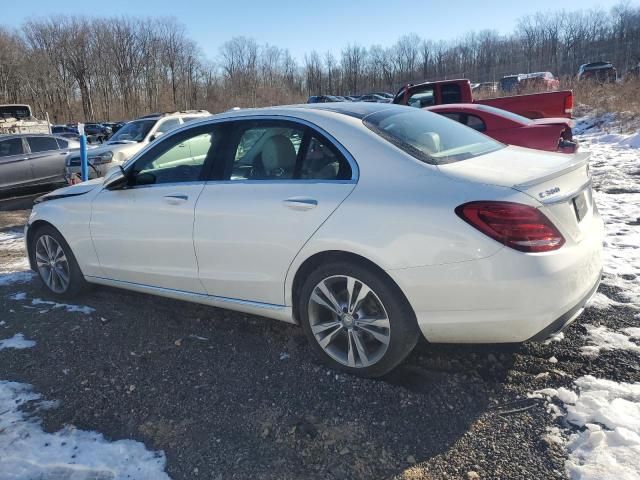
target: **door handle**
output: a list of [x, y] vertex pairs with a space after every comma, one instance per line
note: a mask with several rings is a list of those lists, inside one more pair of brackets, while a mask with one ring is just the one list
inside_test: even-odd
[[172, 205], [176, 205], [184, 203], [188, 200], [188, 196], [183, 194], [169, 194], [171, 195], [167, 195], [163, 196], [165, 202]]
[[314, 199], [302, 197], [291, 197], [283, 201], [284, 205], [292, 209], [297, 210], [309, 210], [314, 208], [318, 205], [318, 201]]

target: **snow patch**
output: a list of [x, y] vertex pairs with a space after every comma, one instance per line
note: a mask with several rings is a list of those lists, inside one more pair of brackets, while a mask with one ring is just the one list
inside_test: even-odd
[[35, 306], [40, 305], [47, 305], [51, 309], [55, 309], [60, 308], [64, 309], [68, 312], [77, 312], [85, 314], [90, 314], [96, 311], [91, 307], [83, 305], [75, 305], [71, 304], [59, 303], [52, 301], [48, 301], [37, 298], [31, 300], [31, 304]]
[[14, 349], [22, 349], [31, 348], [36, 345], [35, 341], [25, 339], [23, 334], [19, 333], [12, 337], [4, 340], [0, 340], [0, 350], [11, 348]]
[[558, 427], [551, 427], [545, 437], [548, 441], [564, 445], [569, 455], [565, 465], [568, 476], [573, 480], [634, 480], [640, 478], [640, 463], [638, 459], [640, 455], [640, 383], [620, 383], [591, 376], [585, 376], [577, 379], [574, 384], [580, 389], [578, 393], [563, 388], [557, 389], [546, 389], [538, 392], [551, 397], [556, 397], [563, 403], [566, 410], [565, 421], [581, 430], [570, 429], [563, 433]]
[[[617, 350], [626, 350], [640, 353], [640, 346], [629, 339], [640, 334], [640, 328], [633, 327], [624, 329], [620, 332], [613, 331], [604, 326], [587, 325], [584, 326], [587, 330], [587, 342], [591, 344], [581, 348], [583, 355], [594, 356], [600, 353], [600, 351]], [[631, 333], [628, 332], [630, 329]]]
[[[30, 270], [29, 262], [26, 256], [11, 261], [7, 263], [0, 264], [0, 286], [5, 286], [17, 283], [25, 283], [31, 281], [33, 274]], [[0, 250], [15, 252], [25, 252], [24, 244], [24, 235], [22, 231], [10, 231], [6, 232], [0, 232]]]
[[640, 310], [640, 177], [638, 177], [638, 160], [640, 156], [640, 133], [629, 134], [611, 133], [604, 130], [614, 128], [617, 121], [613, 113], [599, 116], [584, 117], [578, 120], [575, 128], [576, 138], [580, 143], [580, 149], [591, 153], [590, 162], [594, 191], [594, 198], [605, 224], [604, 272], [603, 284], [614, 288], [624, 303], [612, 301], [600, 293], [594, 298], [590, 306], [600, 308], [623, 305]]
[[30, 402], [36, 402], [39, 409], [52, 407], [51, 402], [43, 402], [39, 394], [34, 393], [30, 385], [13, 382], [0, 381], [0, 449], [0, 472], [6, 473], [11, 472], [10, 477], [0, 476], [9, 479], [32, 479], [36, 478], [86, 480], [116, 480], [125, 479], [148, 480], [169, 480], [169, 476], [164, 472], [166, 460], [163, 451], [151, 452], [142, 443], [130, 440], [107, 441], [100, 433], [80, 430], [70, 426], [53, 433], [44, 432], [41, 426], [41, 420], [34, 415], [23, 412], [20, 407]]
[[[39, 298], [35, 298], [31, 300], [31, 306], [24, 305], [25, 308], [34, 308], [43, 305], [47, 307], [47, 310], [41, 310], [40, 313], [45, 313], [51, 309], [64, 309], [68, 312], [76, 312], [88, 315], [96, 311], [94, 308], [84, 305], [76, 305], [44, 300]], [[9, 296], [9, 299], [18, 301], [27, 300], [27, 295], [23, 292], [19, 292]]]

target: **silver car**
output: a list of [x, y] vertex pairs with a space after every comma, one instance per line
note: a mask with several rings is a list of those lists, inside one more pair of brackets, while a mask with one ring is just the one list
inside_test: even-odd
[[0, 192], [16, 188], [37, 185], [42, 185], [59, 183], [64, 181], [65, 165], [66, 157], [73, 151], [80, 148], [77, 141], [53, 135], [41, 134], [11, 134], [9, 135], [0, 135]]

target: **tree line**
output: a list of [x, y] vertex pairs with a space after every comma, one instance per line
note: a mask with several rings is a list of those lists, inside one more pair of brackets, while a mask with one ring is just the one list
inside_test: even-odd
[[0, 103], [30, 103], [36, 112], [48, 112], [53, 121], [129, 119], [148, 112], [205, 108], [215, 113], [235, 106], [251, 107], [304, 101], [308, 95], [331, 94], [345, 95], [381, 91], [395, 92], [403, 83], [452, 78], [468, 78], [474, 81], [495, 81], [508, 74], [548, 70], [559, 76], [574, 76], [581, 63], [603, 60], [612, 61], [621, 73], [640, 63], [640, 8], [623, 2], [607, 11], [600, 9], [572, 12], [561, 11], [522, 16], [511, 35], [502, 35], [490, 30], [469, 33], [454, 41], [437, 41], [422, 38], [414, 33], [403, 36], [390, 46], [353, 44], [345, 46], [340, 53], [311, 51], [298, 60], [285, 48], [260, 43], [248, 37], [234, 37], [220, 46], [218, 55], [213, 61], [205, 57], [198, 45], [189, 37], [185, 27], [174, 19], [158, 19], [62, 17], [30, 20], [15, 30], [0, 26]]

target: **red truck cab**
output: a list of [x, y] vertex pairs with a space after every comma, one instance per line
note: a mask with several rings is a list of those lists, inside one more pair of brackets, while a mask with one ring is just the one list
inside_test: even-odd
[[475, 103], [488, 105], [515, 113], [532, 119], [545, 118], [555, 118], [560, 117], [571, 118], [573, 111], [573, 92], [568, 90], [509, 96], [477, 100], [473, 98], [470, 81], [466, 79], [457, 79], [422, 83], [423, 84], [409, 84], [401, 88], [393, 99], [393, 103], [421, 108], [443, 104], [466, 103]]

